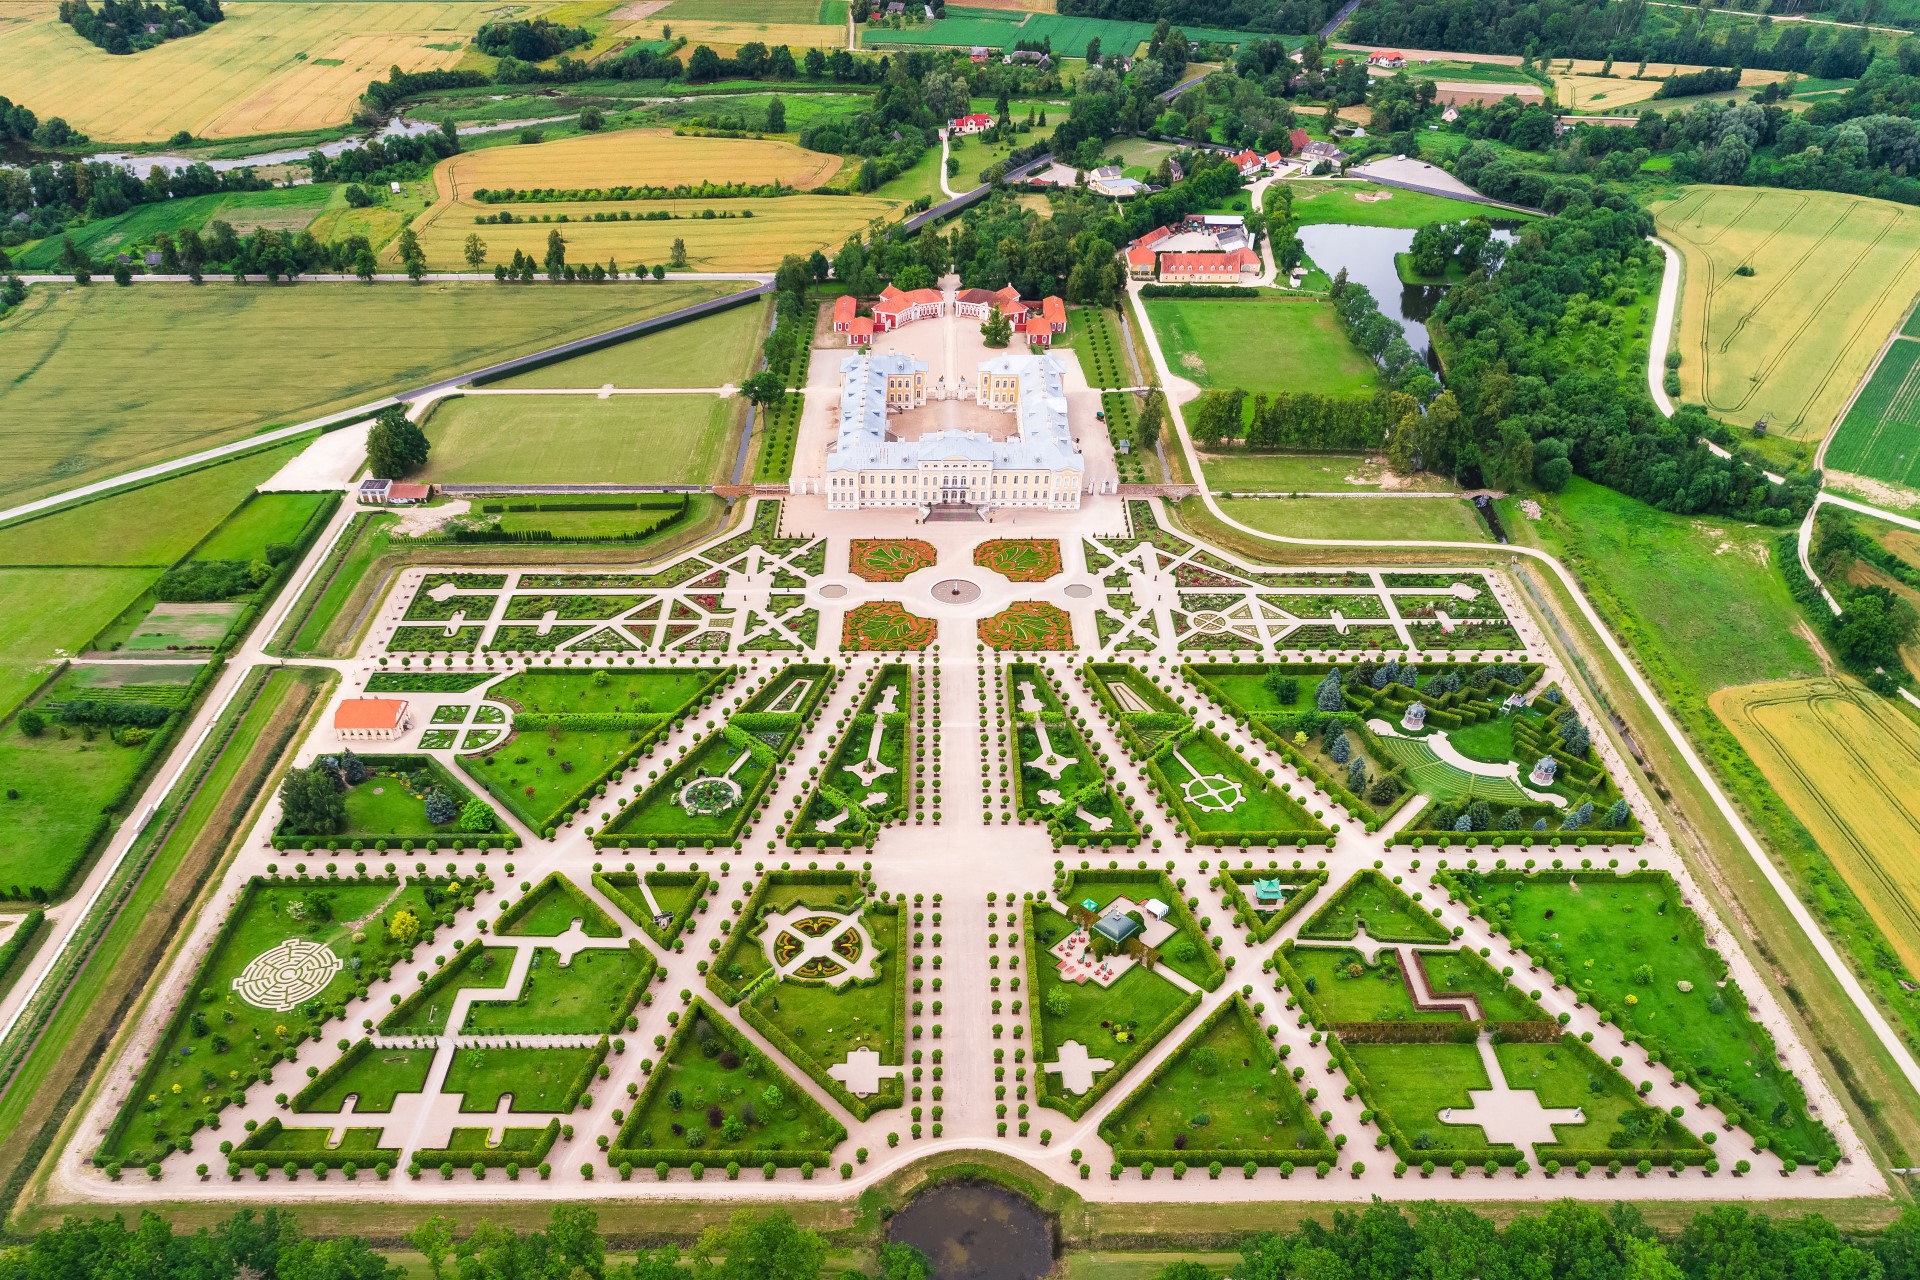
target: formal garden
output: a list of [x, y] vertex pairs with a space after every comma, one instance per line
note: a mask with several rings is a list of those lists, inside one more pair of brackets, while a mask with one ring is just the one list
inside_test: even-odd
[[1049, 673], [1032, 663], [1013, 663], [1004, 670], [1003, 683], [1014, 726], [1015, 757], [1010, 778], [1017, 819], [1044, 822], [1058, 842], [1086, 846], [1134, 845], [1139, 839], [1136, 813], [1108, 780], [1101, 760], [1067, 711]]
[[515, 998], [475, 999], [462, 1026], [451, 1029], [458, 1034], [476, 1036], [612, 1034], [622, 1031], [657, 968], [655, 957], [636, 940], [629, 943], [588, 947], [569, 956], [548, 947], [534, 948], [524, 984]]
[[1404, 890], [1383, 872], [1369, 868], [1355, 873], [1305, 921], [1299, 932], [1299, 938], [1321, 941], [1349, 941], [1363, 931], [1376, 942], [1432, 943], [1448, 941], [1451, 932], [1434, 918], [1437, 911], [1420, 903], [1422, 890]]
[[1175, 1173], [1205, 1167], [1213, 1177], [1225, 1168], [1312, 1166], [1335, 1159], [1335, 1147], [1245, 998], [1237, 994], [1210, 1013], [1177, 1052], [1143, 1080], [1106, 1116], [1099, 1136], [1111, 1146], [1116, 1166], [1168, 1168]]
[[912, 614], [896, 601], [876, 601], [859, 605], [844, 614], [841, 650], [848, 652], [915, 652], [930, 648], [937, 635], [937, 622]]
[[293, 771], [282, 787], [283, 819], [272, 837], [276, 846], [288, 849], [384, 850], [442, 846], [456, 848], [492, 845], [508, 831], [495, 812], [435, 759], [424, 755], [360, 755], [347, 750], [319, 757], [307, 769]]
[[974, 550], [974, 563], [1017, 583], [1028, 583], [1044, 581], [1063, 572], [1059, 541], [1051, 539], [999, 539], [980, 543]]
[[695, 865], [684, 870], [667, 870], [664, 862], [653, 871], [638, 874], [628, 862], [626, 871], [594, 873], [593, 884], [662, 947], [678, 948], [678, 938], [692, 916], [714, 890], [713, 878]]
[[596, 938], [616, 938], [622, 935], [621, 927], [595, 902], [568, 878], [556, 871], [523, 892], [520, 898], [503, 910], [493, 924], [492, 933], [498, 937], [556, 937], [569, 932], [577, 920], [585, 936]]
[[548, 833], [571, 815], [587, 812], [592, 801], [634, 761], [651, 755], [654, 745], [679, 723], [711, 704], [739, 671], [732, 667], [701, 668], [684, 671], [529, 671], [503, 682], [489, 695], [514, 707], [513, 734], [478, 757], [461, 757], [460, 767], [536, 833]]
[[1604, 1016], [1753, 1137], [1755, 1145], [1806, 1164], [1837, 1157], [1837, 1148], [1827, 1127], [1811, 1113], [1801, 1083], [1780, 1063], [1771, 1035], [1752, 1018], [1746, 999], [1670, 876], [1662, 872], [1561, 871], [1557, 864], [1552, 872], [1449, 870], [1438, 873], [1447, 890], [1543, 967], [1548, 978], [1571, 986]]
[[833, 1148], [846, 1137], [846, 1130], [775, 1064], [759, 1053], [718, 1013], [697, 997], [689, 1005], [607, 1151], [606, 1163], [626, 1178], [638, 1170], [691, 1167], [696, 1178], [710, 1171], [735, 1179], [745, 1170], [801, 1167], [804, 1174], [828, 1166]]
[[839, 672], [831, 665], [793, 663], [782, 668], [734, 712], [722, 728], [706, 737], [675, 765], [656, 778], [650, 771], [648, 786], [595, 834], [595, 845], [602, 848], [712, 847], [736, 843], [761, 807], [778, 768], [815, 715]]
[[936, 564], [937, 552], [931, 544], [919, 539], [851, 539], [849, 547], [849, 569], [857, 578], [876, 583], [897, 583], [916, 572]]
[[788, 814], [787, 842], [797, 847], [847, 847], [871, 843], [878, 828], [903, 820], [916, 800], [914, 782], [924, 750], [915, 722], [916, 688], [926, 677], [904, 663], [888, 663], [875, 670], [852, 713], [839, 721], [836, 745], [798, 815]]
[[977, 622], [979, 639], [992, 649], [1036, 652], [1069, 650], [1075, 648], [1070, 615], [1052, 603], [1036, 601], [1015, 601], [1000, 612]]
[[272, 1065], [343, 1015], [347, 1001], [413, 958], [414, 949], [471, 904], [481, 881], [387, 877], [251, 879], [243, 889], [146, 1063], [94, 1157], [99, 1165], [144, 1164], [178, 1148], [229, 1104], [241, 1101], [253, 1085], [268, 1078]]

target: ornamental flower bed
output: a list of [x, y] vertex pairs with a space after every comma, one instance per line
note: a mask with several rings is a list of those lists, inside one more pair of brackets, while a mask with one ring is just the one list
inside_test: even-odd
[[1024, 601], [1014, 603], [1000, 613], [980, 621], [978, 627], [981, 641], [996, 649], [1041, 650], [1068, 650], [1074, 648], [1070, 616], [1055, 606], [1046, 602]]
[[976, 547], [974, 559], [976, 565], [992, 570], [1014, 582], [1040, 582], [1057, 575], [1063, 570], [1058, 541], [1049, 539], [1003, 539], [985, 542]]
[[917, 651], [927, 649], [938, 634], [935, 621], [910, 614], [898, 602], [882, 601], [860, 605], [844, 617], [842, 650], [852, 652], [877, 651]]
[[866, 581], [891, 583], [901, 581], [911, 574], [936, 563], [936, 550], [931, 544], [919, 539], [855, 539], [850, 542], [849, 571]]

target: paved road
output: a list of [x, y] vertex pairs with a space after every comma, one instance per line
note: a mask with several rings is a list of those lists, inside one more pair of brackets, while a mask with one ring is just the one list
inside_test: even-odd
[[[2, 522], [149, 479], [311, 432], [361, 421], [389, 406], [438, 397], [467, 383], [490, 381], [690, 319], [736, 306], [771, 292], [772, 285], [768, 277], [686, 275], [681, 279], [749, 279], [757, 282], [755, 287], [504, 361], [371, 401], [353, 408], [267, 432], [50, 495], [0, 511]], [[453, 279], [474, 279], [478, 277], [446, 277]]]
[[[1536, 560], [1553, 573], [1741, 845], [1759, 869], [1840, 987], [1911, 1088], [1920, 1093], [1920, 1064], [1868, 994], [1765, 847], [1759, 841], [1652, 688], [1591, 603], [1573, 573], [1556, 557], [1534, 548], [1509, 543], [1502, 551]], [[1249, 536], [1276, 543], [1313, 546], [1409, 547], [1468, 550], [1484, 555], [1491, 549], [1488, 544], [1444, 541], [1319, 539], [1282, 536], [1261, 531], [1229, 517], [1220, 507], [1200, 467], [1199, 456], [1186, 425], [1177, 396], [1168, 395], [1168, 411], [1203, 502], [1214, 519]], [[1135, 295], [1138, 320], [1156, 371], [1169, 387], [1182, 382], [1171, 374], [1151, 322]], [[1822, 494], [1823, 499], [1882, 517], [1888, 514], [1878, 509]], [[1898, 521], [1920, 529], [1920, 522], [1902, 516]]]

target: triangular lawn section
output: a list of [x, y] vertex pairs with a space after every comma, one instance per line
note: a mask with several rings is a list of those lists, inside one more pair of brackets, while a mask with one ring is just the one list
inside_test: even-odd
[[780, 1067], [753, 1047], [734, 1026], [698, 997], [691, 1001], [607, 1154], [608, 1165], [650, 1168], [662, 1162], [676, 1167], [697, 1163], [717, 1167], [733, 1162], [751, 1168], [769, 1163], [788, 1167], [809, 1164], [821, 1169], [829, 1164], [833, 1148], [847, 1137], [846, 1128]]
[[381, 1033], [394, 1035], [409, 1034], [436, 1035], [446, 1032], [455, 995], [462, 988], [497, 990], [505, 986], [515, 957], [513, 948], [474, 946], [466, 947], [392, 1011], [379, 1025]]
[[504, 936], [556, 937], [568, 932], [574, 920], [579, 920], [587, 936], [605, 938], [621, 937], [621, 928], [603, 909], [563, 875], [555, 871], [502, 912], [494, 926], [494, 934]]
[[1379, 871], [1368, 868], [1357, 873], [1301, 927], [1300, 938], [1324, 941], [1349, 941], [1357, 936], [1362, 922], [1369, 937], [1377, 941], [1416, 943], [1443, 943], [1451, 940], [1451, 932]]
[[1114, 1148], [1115, 1159], [1123, 1164], [1184, 1162], [1195, 1167], [1217, 1160], [1224, 1164], [1313, 1164], [1334, 1158], [1334, 1146], [1311, 1112], [1249, 1005], [1237, 994], [1208, 1016], [1185, 1043], [1118, 1105], [1100, 1127], [1100, 1136]]
[[708, 873], [696, 871], [657, 871], [644, 874], [644, 884], [661, 913], [671, 918], [663, 924], [648, 906], [648, 893], [642, 890], [642, 878], [634, 872], [597, 873], [592, 881], [597, 888], [663, 947], [671, 947], [712, 882]]

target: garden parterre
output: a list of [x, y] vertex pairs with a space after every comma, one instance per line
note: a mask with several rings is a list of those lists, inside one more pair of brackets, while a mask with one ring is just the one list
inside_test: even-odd
[[[1724, 1103], [1698, 1072], [1642, 1071], [1616, 1020], [1545, 986], [1435, 879], [1434, 850], [1386, 840], [1340, 797], [1325, 749], [1264, 722], [1309, 713], [1332, 667], [1417, 663], [1416, 683], [1355, 690], [1372, 715], [1402, 716], [1415, 696], [1441, 715], [1509, 689], [1567, 688], [1565, 704], [1595, 723], [1497, 574], [1437, 570], [1265, 569], [1165, 532], [1144, 505], [1125, 536], [1059, 538], [1060, 572], [981, 595], [974, 621], [1026, 594], [1095, 636], [1094, 615], [1116, 608], [1128, 623], [1086, 657], [979, 650], [973, 628], [942, 629], [920, 657], [755, 650], [745, 618], [785, 594], [819, 614], [828, 644], [863, 607], [956, 619], [965, 611], [850, 574], [846, 535], [807, 536], [809, 518], [762, 503], [749, 524], [666, 566], [406, 570], [366, 633], [365, 668], [339, 691], [408, 698], [413, 726], [384, 752], [423, 754], [470, 777], [490, 768], [460, 746], [422, 747], [426, 732], [500, 732], [501, 770], [519, 753], [547, 793], [533, 810], [492, 794], [504, 849], [390, 831], [389, 848], [319, 854], [247, 850], [233, 874], [351, 889], [360, 873], [455, 865], [475, 900], [452, 924], [423, 920], [416, 958], [347, 997], [344, 1020], [376, 1025], [344, 1052], [331, 1029], [294, 1043], [222, 1123], [260, 1122], [232, 1161], [269, 1172], [235, 1184], [213, 1163], [209, 1194], [256, 1194], [316, 1164], [479, 1167], [481, 1186], [523, 1169], [516, 1193], [725, 1195], [732, 1178], [863, 1182], [874, 1153], [953, 1136], [1023, 1154], [1095, 1196], [1125, 1195], [1159, 1168], [1155, 1196], [1208, 1196], [1214, 1178], [1164, 1183], [1166, 1168], [1223, 1166], [1257, 1198], [1298, 1197], [1297, 1171], [1327, 1169], [1314, 1192], [1412, 1194], [1429, 1157], [1567, 1173], [1552, 1193], [1604, 1194], [1570, 1166], [1681, 1160], [1687, 1195], [1740, 1194], [1728, 1166], [1772, 1172], [1829, 1158], [1803, 1125], [1766, 1123], [1767, 1151], [1704, 1121]], [[1264, 595], [1320, 620], [1342, 602], [1394, 638], [1375, 651], [1294, 650], [1286, 624], [1253, 629], [1250, 652], [1184, 669], [1176, 617], [1231, 610]], [[436, 655], [387, 643], [400, 628], [503, 628], [630, 627], [653, 648], [580, 648], [573, 637]], [[816, 800], [858, 768], [890, 817], [860, 828], [860, 849], [778, 846], [830, 835]], [[1520, 652], [1432, 654], [1399, 634], [1445, 610], [1457, 626], [1509, 626]], [[1454, 730], [1464, 759], [1511, 754], [1520, 724], [1478, 720]], [[983, 534], [927, 525], [928, 563], [972, 566]], [[1619, 854], [1629, 845], [1553, 829], [1530, 855]], [[1116, 913], [1143, 931], [1096, 956], [1090, 926]], [[610, 735], [603, 751], [560, 769], [573, 733]], [[1539, 1028], [1483, 1046], [1456, 1038], [1483, 1026]], [[719, 636], [713, 648], [662, 643], [668, 625]], [[162, 1185], [204, 1158], [178, 1151], [159, 1159]], [[157, 1154], [150, 1131], [102, 1165]], [[1662, 1044], [1662, 1057], [1719, 1052], [1710, 1041]], [[270, 1101], [290, 1080], [306, 1087], [290, 1115]], [[653, 752], [612, 767], [637, 729]], [[1678, 868], [1657, 838], [1638, 854]], [[1477, 1124], [1478, 1090], [1504, 1099]], [[1469, 1000], [1480, 1017], [1419, 1003]], [[1547, 1126], [1516, 1135], [1508, 1111]], [[1461, 697], [1429, 682], [1460, 672]]]

